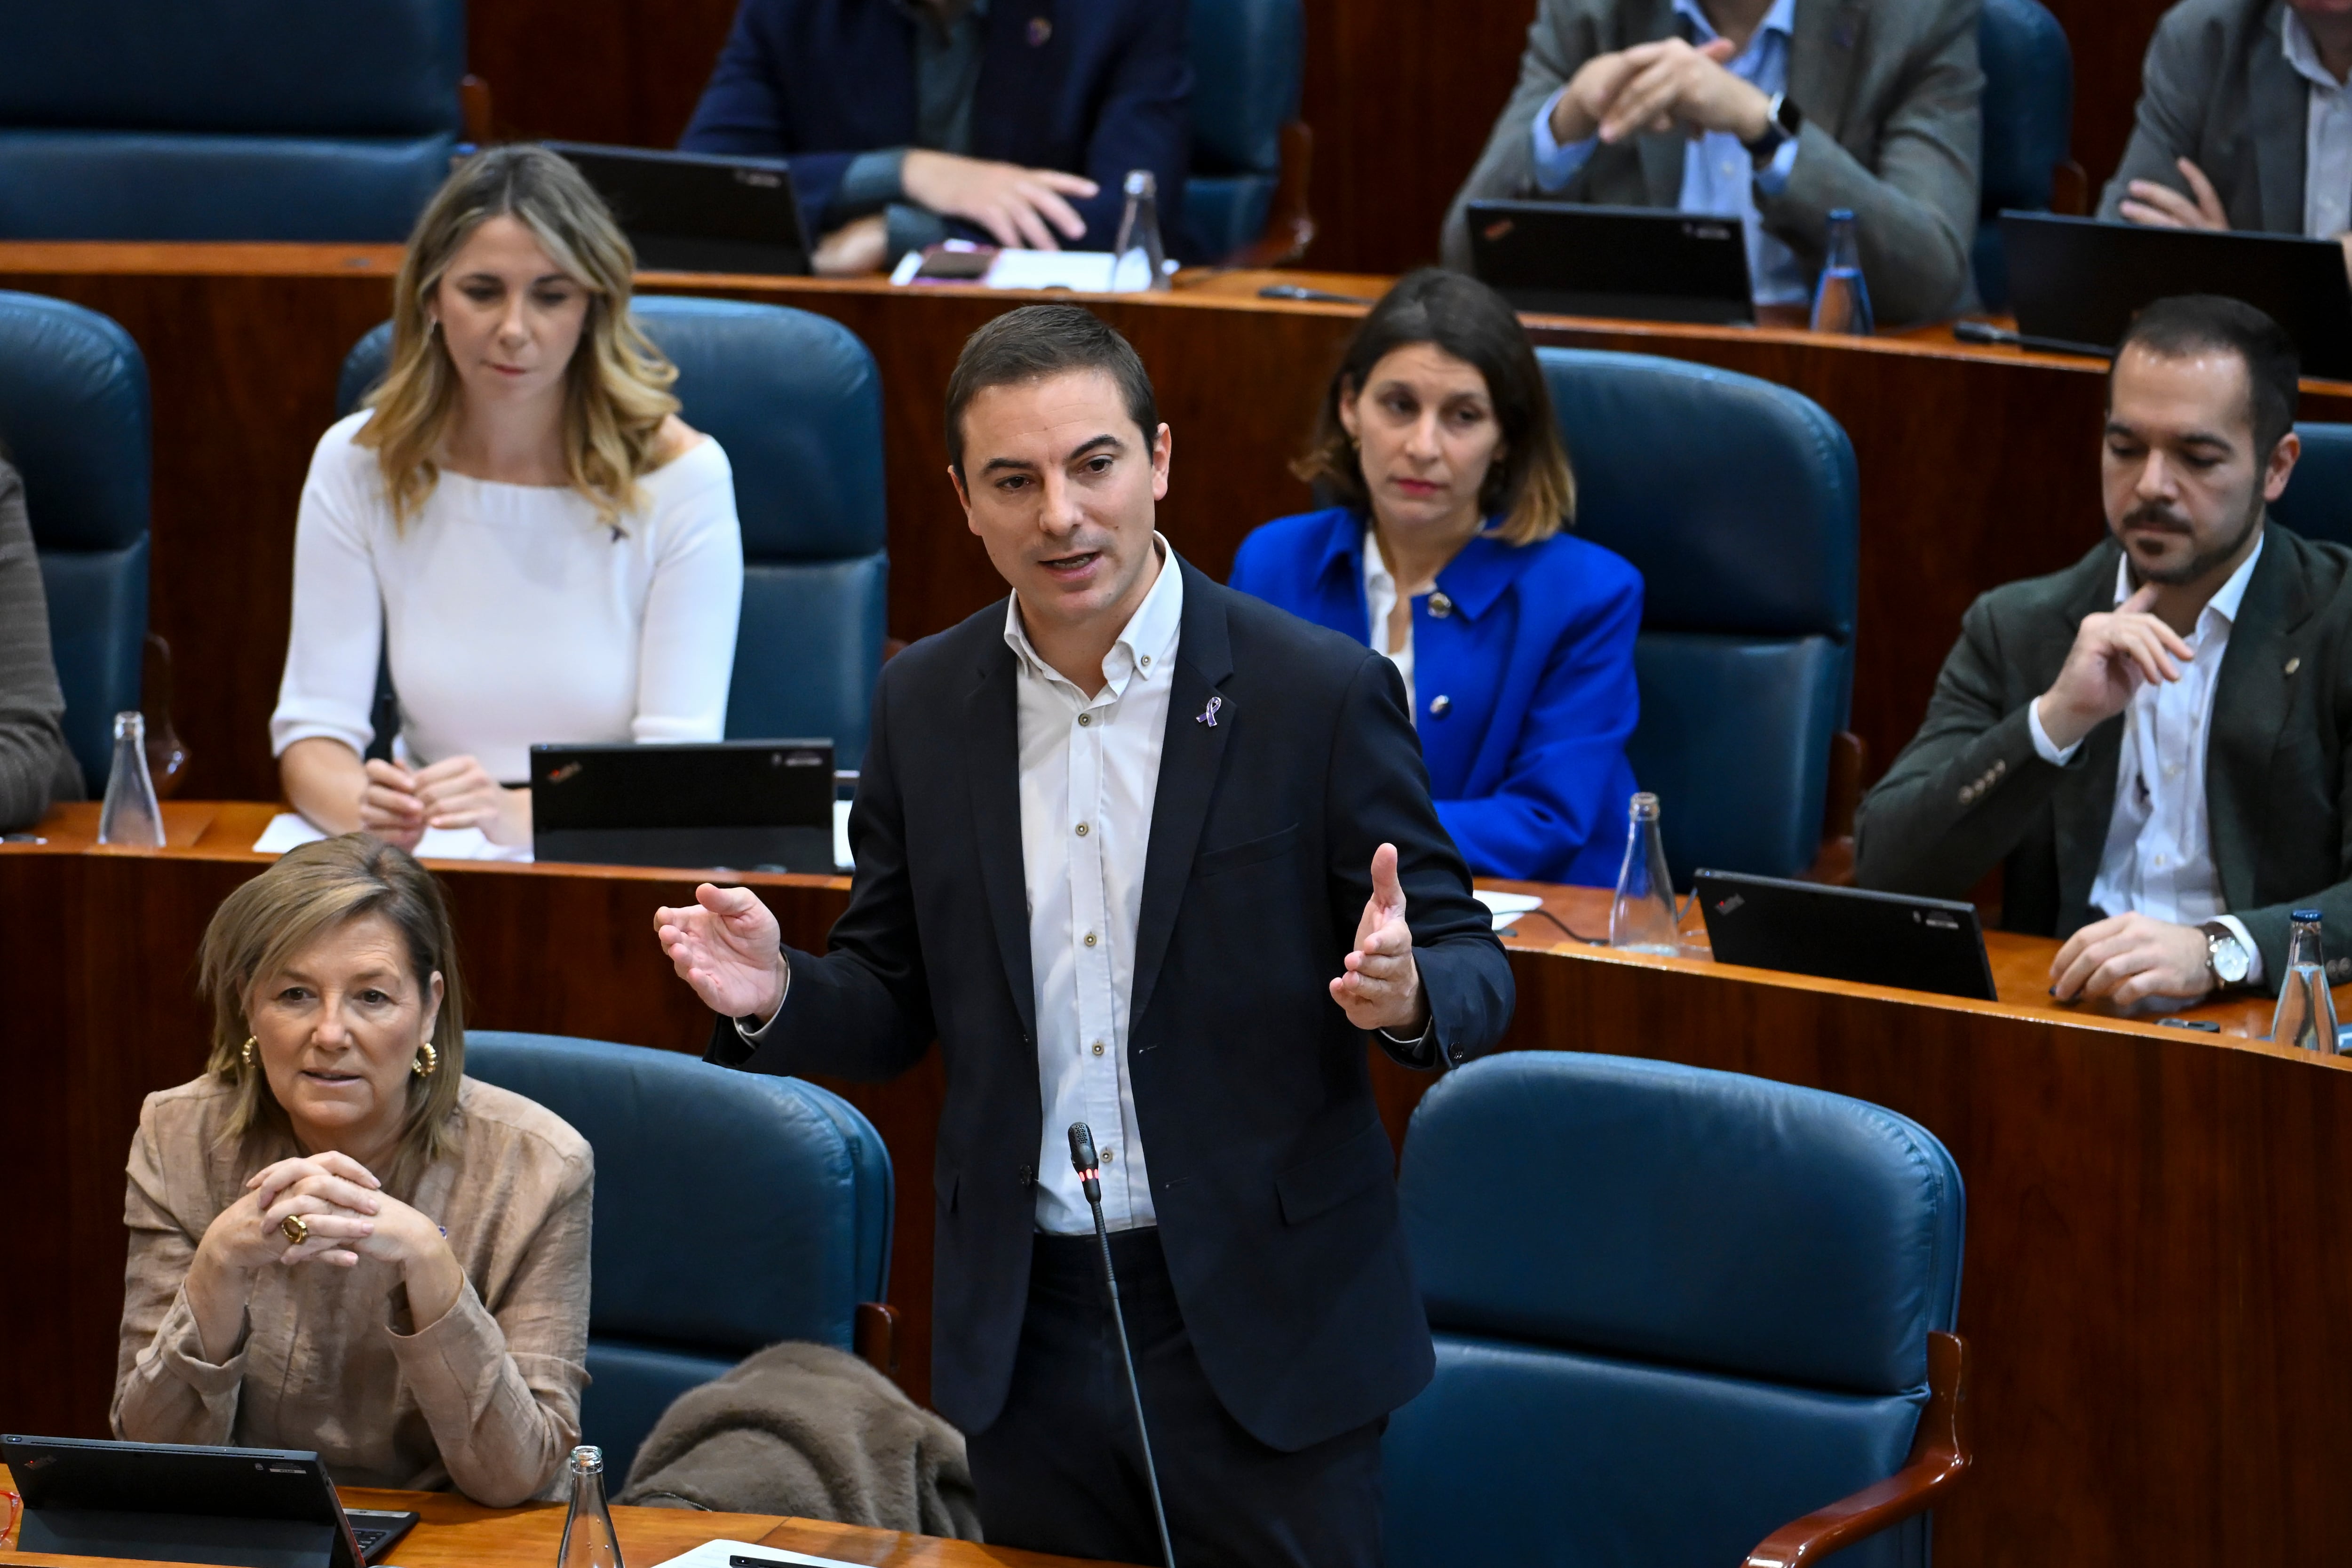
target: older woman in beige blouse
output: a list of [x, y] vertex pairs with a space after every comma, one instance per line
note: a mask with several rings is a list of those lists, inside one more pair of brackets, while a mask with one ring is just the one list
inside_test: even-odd
[[342, 1484], [458, 1491], [498, 1507], [549, 1492], [577, 1435], [588, 1316], [592, 1156], [578, 1132], [530, 1100], [463, 1077], [462, 995], [447, 915], [436, 881], [403, 851], [355, 834], [298, 848], [226, 899], [206, 931], [200, 967], [215, 1016], [214, 1051], [205, 1077], [147, 1098], [128, 1164], [129, 1264], [111, 1426], [127, 1440], [316, 1449]]

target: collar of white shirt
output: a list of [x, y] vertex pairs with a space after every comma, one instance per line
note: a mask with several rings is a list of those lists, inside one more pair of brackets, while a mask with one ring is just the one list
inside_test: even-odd
[[[1792, 37], [1795, 15], [1795, 0], [1777, 0], [1756, 27], [1741, 52], [1744, 57], [1762, 37], [1776, 33], [1784, 38]], [[1674, 0], [1673, 12], [1693, 24], [1697, 42], [1702, 45], [1717, 37], [1719, 34], [1696, 0]]]
[[[2267, 540], [2259, 536], [2254, 548], [2209, 601], [2191, 633], [2191, 641], [2201, 637], [2206, 627], [2206, 615], [2215, 615], [2233, 626], [2252, 573]], [[2119, 557], [2114, 602], [2120, 606], [2135, 591], [2130, 574], [2130, 560], [2127, 552]]]
[[2330, 72], [2322, 61], [2317, 48], [2300, 16], [2290, 7], [2284, 11], [2282, 30], [2283, 53], [2290, 65], [2309, 82], [2328, 91], [2341, 91], [2346, 84]]
[[[1155, 583], [1107, 655], [1102, 667], [1109, 700], [1116, 701], [1139, 667], [1147, 671], [1164, 668], [1177, 649], [1182, 616], [1181, 568], [1166, 539], [1155, 531], [1152, 539], [1160, 563]], [[1004, 639], [1028, 675], [1077, 692], [1076, 687], [1040, 658], [1027, 637], [1017, 593], [1008, 596]]]

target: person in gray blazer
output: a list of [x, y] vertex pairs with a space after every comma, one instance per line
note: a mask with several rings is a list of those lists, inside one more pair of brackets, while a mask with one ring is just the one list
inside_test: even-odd
[[23, 483], [15, 468], [0, 456], [0, 831], [27, 828], [42, 817], [53, 803], [82, 798], [81, 776], [60, 729], [65, 705], [52, 658], [44, 585], [25, 506]]
[[1746, 219], [1754, 294], [1760, 304], [1807, 301], [1826, 245], [1827, 214], [1841, 207], [1855, 211], [1864, 273], [1879, 319], [1889, 323], [1948, 318], [1975, 302], [1969, 261], [1979, 203], [1981, 77], [1976, 43], [1980, 0], [1543, 0], [1522, 58], [1519, 82], [1444, 223], [1441, 248], [1447, 266], [1470, 268], [1466, 205], [1475, 199], [1535, 199], [1710, 212]]
[[2184, 0], [2165, 14], [2147, 51], [2134, 130], [2119, 169], [2103, 192], [2098, 216], [2154, 226], [2257, 231], [2338, 238], [2352, 261], [2352, 8], [2340, 0]]
[[[2053, 996], [2176, 1005], [2234, 984], [2277, 988], [2295, 908], [2317, 906], [2342, 955], [2352, 916], [2352, 550], [2305, 540], [2266, 518], [2266, 505], [2284, 492], [2301, 448], [2293, 428], [2297, 366], [2294, 345], [2268, 317], [2239, 301], [2197, 295], [2156, 302], [2138, 315], [2112, 362], [2101, 475], [2110, 536], [2067, 571], [1994, 589], [1970, 606], [1918, 732], [1864, 802], [1857, 826], [1857, 881], [1865, 888], [1962, 899], [1997, 865], [2003, 868], [2001, 923], [2012, 930], [2066, 938], [2050, 970]], [[2352, 975], [2352, 958], [2329, 958], [2331, 981]]]

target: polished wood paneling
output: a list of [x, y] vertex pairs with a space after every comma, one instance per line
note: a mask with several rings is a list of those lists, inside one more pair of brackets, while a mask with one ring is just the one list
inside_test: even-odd
[[[2002, 1001], [1984, 1003], [1593, 949], [1532, 915], [1512, 953], [1519, 1002], [1507, 1048], [1584, 1048], [1689, 1062], [1853, 1094], [1916, 1117], [1950, 1147], [1968, 1183], [1969, 1221], [1959, 1329], [1969, 1340], [1977, 1468], [1937, 1521], [1938, 1560], [1956, 1564], [2126, 1565], [2173, 1552], [2258, 1563], [2328, 1563], [2352, 1556], [2352, 1503], [2335, 1475], [2335, 1437], [2352, 1393], [2352, 1354], [2329, 1330], [2352, 1311], [2352, 1207], [2331, 1175], [2352, 1161], [2352, 1067], [2260, 1042], [2268, 1008], [2257, 998], [2195, 1010], [2228, 1032], [2209, 1036], [2052, 1004], [2044, 990], [2052, 942], [2003, 935], [1990, 942]], [[197, 935], [218, 898], [265, 863], [247, 849], [268, 807], [173, 804], [180, 849], [145, 855], [87, 849], [94, 807], [62, 807], [48, 823], [49, 845], [0, 847], [0, 993], [12, 998], [0, 1134], [18, 1177], [9, 1211], [12, 1288], [0, 1293], [0, 1342], [52, 1351], [0, 1362], [0, 1406], [15, 1427], [102, 1433], [121, 1284], [121, 1162], [142, 1095], [199, 1070], [204, 1023], [187, 973]], [[542, 1029], [698, 1051], [709, 1022], [654, 946], [651, 910], [685, 893], [687, 879], [657, 870], [442, 864], [483, 1026]], [[845, 1086], [892, 1148], [901, 1198], [891, 1298], [906, 1314], [906, 1383], [919, 1398], [928, 1387], [929, 1162], [942, 1086], [935, 1053], [920, 1070], [885, 1086]], [[816, 944], [845, 894], [838, 879], [758, 879], [796, 944]], [[1398, 1137], [1430, 1080], [1372, 1057], [1384, 1119]], [[1591, 889], [1547, 889], [1547, 909], [1571, 931], [1603, 930], [1606, 899]]]
[[[1085, 1568], [1084, 1560], [832, 1522], [775, 1516], [618, 1506], [611, 1509], [615, 1533], [625, 1560], [645, 1564], [664, 1562], [713, 1540], [733, 1540], [873, 1568]], [[488, 1509], [453, 1493], [413, 1492], [345, 1487], [339, 1489], [345, 1508], [415, 1511], [420, 1521], [394, 1549], [405, 1568], [541, 1568], [557, 1558], [567, 1512], [561, 1503], [532, 1503], [511, 1509]], [[0, 1563], [99, 1568], [168, 1568], [123, 1559], [93, 1559], [0, 1551]], [[0, 1490], [14, 1485], [5, 1467], [0, 1467]]]

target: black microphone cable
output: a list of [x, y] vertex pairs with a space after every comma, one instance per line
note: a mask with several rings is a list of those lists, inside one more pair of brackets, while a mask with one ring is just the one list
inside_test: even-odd
[[1142, 1399], [1127, 1333], [1102, 1206], [1097, 1151], [1088, 1125], [1082, 1121], [1071, 1124], [1068, 1134], [1072, 1162], [1092, 1211], [1128, 1386], [1131, 1396], [1165, 1568], [1175, 1568], [1175, 1562], [1150, 1445]]

